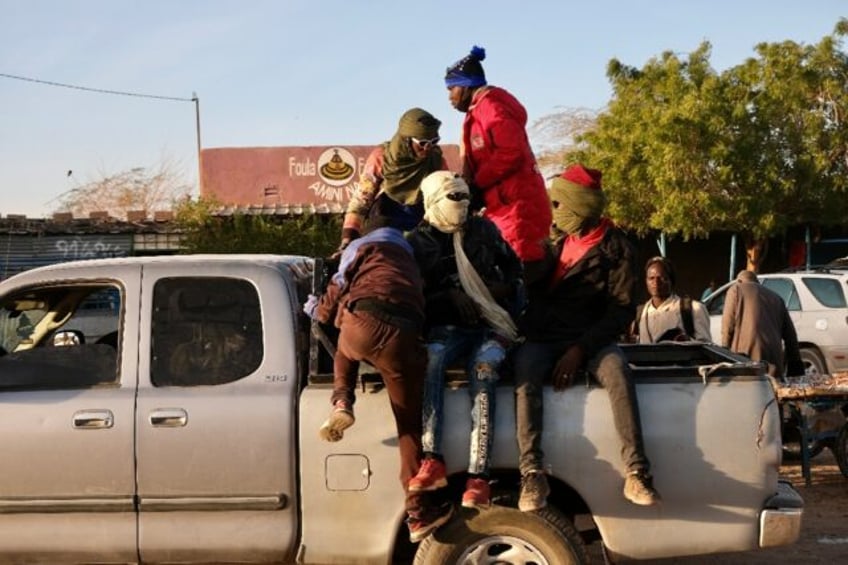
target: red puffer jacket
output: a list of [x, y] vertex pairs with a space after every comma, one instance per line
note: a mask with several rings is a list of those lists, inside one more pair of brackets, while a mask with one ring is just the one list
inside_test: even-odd
[[527, 112], [515, 97], [502, 88], [487, 86], [477, 91], [463, 122], [462, 148], [466, 178], [472, 179], [473, 185], [482, 191], [486, 208], [485, 215], [498, 226], [503, 236], [522, 261], [532, 261], [544, 258], [543, 242], [548, 236], [552, 218], [549, 198], [526, 134]]

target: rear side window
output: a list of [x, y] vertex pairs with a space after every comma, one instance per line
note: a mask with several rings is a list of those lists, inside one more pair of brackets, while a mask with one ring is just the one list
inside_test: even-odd
[[800, 299], [794, 283], [791, 279], [783, 278], [767, 278], [762, 280], [762, 285], [780, 295], [789, 311], [801, 311]]
[[819, 302], [826, 307], [835, 308], [842, 308], [846, 307], [846, 299], [840, 281], [836, 279], [817, 277], [803, 277], [802, 280], [805, 285]]
[[186, 386], [219, 385], [236, 381], [256, 371], [263, 359], [263, 339], [259, 298], [255, 287], [246, 280], [221, 277], [181, 277], [161, 279], [154, 287], [153, 306], [151, 361], [151, 378], [154, 386]]

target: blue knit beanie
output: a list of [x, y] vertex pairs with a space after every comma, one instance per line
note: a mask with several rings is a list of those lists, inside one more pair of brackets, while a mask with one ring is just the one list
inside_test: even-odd
[[486, 56], [485, 49], [475, 45], [471, 50], [470, 54], [447, 68], [445, 79], [446, 86], [450, 88], [454, 86], [469, 87], [479, 87], [487, 84], [484, 71], [480, 63]]

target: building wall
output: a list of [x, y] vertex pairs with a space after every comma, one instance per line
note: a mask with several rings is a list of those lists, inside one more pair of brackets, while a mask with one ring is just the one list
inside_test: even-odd
[[[213, 197], [225, 205], [273, 207], [279, 205], [305, 204], [318, 205], [346, 205], [358, 181], [366, 161], [374, 146], [311, 146], [307, 147], [256, 147], [210, 148], [201, 150], [201, 196]], [[441, 145], [442, 150], [450, 170], [460, 171], [459, 147], [455, 145]]]

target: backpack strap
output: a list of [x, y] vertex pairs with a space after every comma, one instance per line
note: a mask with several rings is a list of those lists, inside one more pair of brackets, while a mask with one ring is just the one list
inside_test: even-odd
[[639, 343], [640, 323], [646, 303], [641, 303], [637, 306], [635, 318], [631, 324], [631, 328], [630, 335], [636, 341], [634, 342]]
[[681, 317], [686, 334], [688, 335], [690, 339], [695, 339], [695, 332], [692, 308], [692, 299], [688, 296], [681, 297], [680, 309]]

